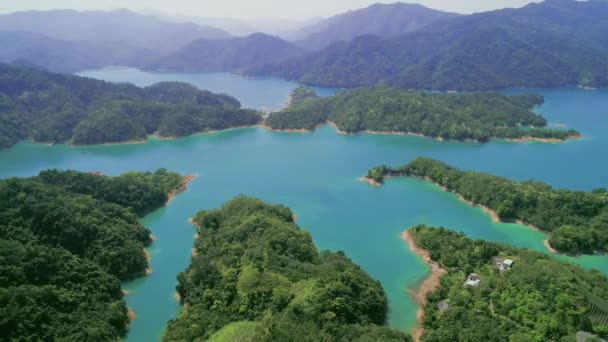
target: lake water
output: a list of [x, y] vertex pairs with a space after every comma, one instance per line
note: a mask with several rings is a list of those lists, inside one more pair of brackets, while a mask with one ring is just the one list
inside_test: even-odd
[[[410, 252], [399, 236], [403, 230], [418, 223], [445, 226], [471, 236], [542, 251], [544, 235], [517, 224], [496, 224], [481, 210], [458, 201], [456, 197], [420, 180], [412, 179], [391, 179], [380, 189], [356, 180], [370, 168], [381, 164], [400, 165], [418, 156], [432, 157], [462, 168], [489, 172], [519, 180], [533, 178], [560, 187], [585, 190], [608, 186], [608, 134], [608, 90], [589, 91], [572, 89], [534, 90], [546, 96], [546, 103], [537, 110], [554, 123], [564, 124], [583, 133], [584, 139], [557, 144], [494, 142], [488, 144], [445, 142], [410, 136], [340, 135], [327, 125], [312, 133], [279, 133], [253, 128], [198, 135], [171, 141], [151, 139], [147, 144], [82, 147], [40, 145], [24, 142], [9, 150], [0, 152], [0, 177], [31, 176], [44, 169], [52, 168], [100, 171], [110, 175], [117, 175], [129, 170], [150, 171], [161, 167], [184, 174], [201, 174], [190, 185], [186, 192], [178, 196], [167, 206], [144, 218], [143, 223], [151, 229], [158, 241], [150, 248], [152, 275], [124, 285], [131, 293], [125, 298], [137, 315], [130, 328], [128, 341], [157, 341], [167, 321], [177, 315], [179, 307], [174, 299], [176, 275], [188, 266], [195, 230], [186, 222], [197, 210], [215, 208], [238, 194], [246, 194], [289, 206], [296, 213], [300, 227], [311, 232], [316, 245], [321, 249], [342, 250], [384, 285], [390, 304], [389, 324], [395, 328], [410, 330], [415, 324], [416, 306], [406, 292], [408, 287], [414, 287], [426, 275], [427, 269], [423, 262]], [[205, 88], [234, 95], [247, 106], [278, 108], [296, 84], [279, 80], [247, 80], [224, 74], [152, 74], [130, 69], [111, 68], [84, 74], [108, 80], [129, 81], [143, 86], [161, 80], [184, 80]], [[578, 258], [560, 257], [589, 268], [596, 268], [608, 274], [608, 257], [587, 256]], [[516, 89], [507, 92], [516, 93], [526, 90]]]

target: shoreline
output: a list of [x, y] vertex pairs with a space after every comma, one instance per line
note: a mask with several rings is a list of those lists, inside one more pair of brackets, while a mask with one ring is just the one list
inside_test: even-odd
[[[162, 136], [157, 133], [151, 134], [150, 136], [158, 140], [164, 141], [168, 141], [195, 136], [202, 135], [213, 134], [217, 133], [230, 131], [242, 129], [253, 128], [258, 126], [258, 124], [254, 124], [252, 125], [247, 125], [232, 127], [224, 129], [216, 130], [209, 130], [197, 132], [188, 135], [182, 136]], [[150, 140], [145, 140], [148, 141]]]
[[365, 177], [361, 177], [357, 179], [358, 181], [366, 183], [374, 187], [382, 187], [383, 184], [374, 180], [370, 178]]
[[409, 232], [409, 230], [405, 230], [401, 235], [402, 240], [405, 241], [411, 251], [424, 261], [424, 263], [431, 269], [428, 275], [417, 290], [410, 293], [418, 306], [416, 317], [417, 317], [417, 325], [413, 335], [414, 341], [419, 341], [424, 331], [422, 325], [424, 317], [424, 307], [427, 302], [426, 298], [428, 294], [436, 290], [440, 285], [440, 279], [446, 272], [440, 265], [430, 259], [430, 253], [416, 244]]
[[259, 125], [258, 127], [275, 132], [300, 133], [311, 133], [318, 129], [321, 126], [328, 125], [335, 129], [336, 132], [341, 135], [349, 135], [353, 136], [360, 135], [384, 135], [407, 136], [411, 136], [429, 139], [444, 142], [466, 142], [483, 144], [493, 141], [503, 141], [519, 143], [534, 141], [534, 142], [551, 143], [560, 143], [565, 141], [582, 139], [584, 135], [580, 134], [570, 136], [564, 139], [550, 138], [540, 138], [529, 136], [523, 136], [519, 138], [509, 138], [491, 137], [488, 142], [482, 142], [478, 140], [470, 139], [458, 140], [450, 139], [446, 139], [442, 137], [438, 137], [428, 136], [421, 133], [411, 132], [389, 131], [376, 131], [366, 130], [354, 133], [343, 131], [333, 121], [326, 121], [326, 122], [316, 126], [313, 130], [303, 129], [276, 129], [264, 124]]
[[257, 127], [273, 132], [286, 133], [313, 133], [316, 128], [312, 130], [302, 129], [276, 129], [262, 123], [263, 124], [258, 125]]
[[541, 138], [529, 136], [524, 136], [519, 138], [507, 139], [509, 138], [501, 139], [497, 139], [499, 140], [503, 140], [503, 141], [520, 143], [525, 142], [531, 142], [554, 143], [559, 143], [564, 142], [570, 140], [578, 140], [583, 138], [583, 134], [577, 134], [575, 135], [569, 136], [565, 139], [549, 138]]
[[[490, 216], [491, 220], [495, 223], [515, 223], [526, 227], [541, 233], [547, 237], [543, 242], [544, 247], [549, 253], [568, 256], [573, 256], [568, 254], [560, 252], [551, 246], [549, 241], [550, 237], [548, 233], [536, 227], [521, 220], [517, 220], [513, 222], [509, 222], [501, 220], [498, 214], [492, 209], [486, 206], [474, 203], [466, 199], [461, 195], [452, 191], [441, 185], [435, 182], [427, 176], [423, 177], [407, 176], [403, 175], [403, 177], [417, 178], [433, 185], [444, 191], [456, 196], [458, 200], [473, 207], [480, 209]], [[380, 188], [383, 184], [362, 176], [359, 180]], [[387, 176], [382, 179], [389, 179], [394, 176]]]
[[168, 205], [174, 197], [181, 193], [185, 192], [189, 183], [199, 176], [198, 174], [194, 174], [192, 175], [183, 176], [182, 178], [182, 182], [181, 187], [168, 193], [167, 198], [165, 205]]

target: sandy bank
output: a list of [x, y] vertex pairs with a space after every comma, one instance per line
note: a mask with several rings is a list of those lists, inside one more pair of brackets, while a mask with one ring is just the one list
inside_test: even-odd
[[382, 185], [382, 183], [376, 181], [370, 178], [364, 177], [362, 177], [357, 180], [363, 182], [364, 182], [369, 184], [375, 187], [381, 187]]
[[132, 308], [128, 308], [127, 313], [128, 319], [131, 321], [135, 319], [136, 317], [136, 315], [133, 309]]
[[199, 176], [196, 173], [195, 175], [191, 175], [185, 176], [182, 179], [182, 183], [181, 187], [176, 190], [171, 191], [168, 195], [167, 198], [165, 205], [169, 204], [172, 199], [177, 195], [187, 190], [187, 187], [189, 183]]
[[573, 135], [566, 138], [567, 139], [545, 138], [540, 138], [528, 136], [524, 136], [520, 138], [512, 139], [499, 139], [502, 140], [512, 142], [516, 142], [518, 143], [531, 141], [535, 142], [550, 143], [559, 143], [563, 142], [567, 140], [573, 140], [582, 139], [584, 135], [580, 134], [576, 134], [578, 135]]
[[427, 295], [438, 288], [440, 284], [440, 279], [446, 272], [435, 262], [431, 260], [429, 252], [417, 246], [408, 230], [402, 233], [402, 238], [408, 245], [409, 249], [425, 262], [430, 267], [430, 272], [427, 278], [423, 282], [417, 291], [411, 293], [418, 306], [417, 315], [417, 327], [413, 335], [415, 341], [419, 341], [424, 331], [422, 324], [424, 316], [424, 306], [427, 301]]
[[179, 293], [177, 292], [175, 292], [174, 297], [174, 298], [177, 302], [181, 302], [181, 297]]
[[550, 243], [549, 239], [546, 239], [543, 241], [544, 245], [548, 251], [554, 254], [559, 254], [559, 252], [550, 245]]

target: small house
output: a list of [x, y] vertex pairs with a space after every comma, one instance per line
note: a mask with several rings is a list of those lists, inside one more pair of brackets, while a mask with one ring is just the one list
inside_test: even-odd
[[449, 304], [448, 304], [447, 300], [441, 300], [437, 305], [438, 310], [441, 312], [442, 312], [448, 309], [449, 308]]
[[481, 280], [481, 279], [477, 274], [473, 273], [468, 276], [466, 282], [463, 284], [466, 286], [477, 286], [480, 284]]
[[513, 260], [509, 259], [504, 259], [504, 260], [500, 258], [495, 258], [495, 264], [498, 270], [502, 271], [509, 270], [512, 266], [514, 262]]

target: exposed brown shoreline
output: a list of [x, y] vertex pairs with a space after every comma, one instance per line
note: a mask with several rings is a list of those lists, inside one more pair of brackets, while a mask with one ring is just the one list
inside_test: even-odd
[[370, 184], [372, 186], [377, 187], [381, 187], [382, 185], [382, 183], [376, 181], [370, 178], [366, 177], [362, 177], [357, 180], [363, 182]]
[[575, 140], [582, 139], [584, 135], [580, 134], [576, 134], [576, 135], [569, 136], [565, 139], [547, 138], [540, 138], [528, 136], [524, 136], [519, 138], [511, 139], [497, 139], [512, 142], [525, 142], [530, 141], [548, 143], [560, 143], [569, 140]]
[[[465, 203], [471, 206], [478, 208], [482, 210], [489, 215], [494, 223], [512, 223], [510, 222], [506, 222], [501, 220], [498, 214], [492, 209], [486, 206], [474, 203], [466, 199], [461, 195], [452, 191], [441, 185], [435, 182], [428, 177], [413, 177], [421, 179], [441, 189], [446, 192], [450, 193], [457, 197], [460, 201]], [[516, 220], [515, 223], [522, 225], [539, 232], [548, 236], [548, 234], [537, 227], [536, 227], [521, 220]], [[554, 254], [558, 254], [567, 255], [561, 253], [550, 245], [549, 238], [546, 238], [543, 243], [548, 252]], [[382, 186], [382, 183], [377, 182], [368, 178], [364, 177], [359, 179], [361, 181], [366, 182], [374, 186]], [[384, 179], [393, 178], [390, 176], [388, 176]]]
[[412, 291], [411, 293], [415, 301], [418, 305], [417, 315], [417, 326], [414, 332], [413, 337], [415, 341], [419, 341], [424, 331], [422, 325], [424, 317], [424, 306], [427, 301], [427, 295], [438, 288], [440, 284], [440, 278], [447, 272], [439, 266], [440, 265], [430, 259], [430, 253], [416, 244], [408, 230], [407, 230], [402, 233], [401, 237], [408, 245], [409, 249], [426, 263], [430, 269], [430, 273], [422, 283], [417, 291]]
[[[479, 143], [479, 141], [473, 139], [455, 140], [438, 137], [427, 136], [421, 133], [411, 132], [389, 131], [374, 131], [368, 130], [352, 133], [341, 130], [333, 121], [328, 121], [317, 126], [313, 130], [301, 129], [276, 129], [263, 124], [258, 126], [262, 128], [274, 132], [288, 132], [307, 133], [311, 133], [323, 125], [327, 124], [334, 128], [338, 134], [345, 135], [360, 135], [364, 134], [373, 135], [389, 135], [408, 136], [412, 136], [436, 140], [439, 141], [466, 142], [472, 142]], [[532, 141], [548, 143], [556, 143], [563, 142], [567, 140], [579, 139], [583, 137], [581, 133], [577, 135], [570, 136], [565, 139], [539, 138], [528, 136], [524, 136], [519, 138], [513, 139], [495, 137], [491, 137], [491, 140], [515, 142], [523, 142]]]
[[183, 192], [187, 190], [187, 187], [189, 183], [195, 179], [199, 175], [195, 174], [193, 175], [183, 176], [182, 179], [182, 184], [180, 188], [176, 190], [171, 191], [168, 195], [165, 205], [169, 204], [172, 199], [178, 194]]

